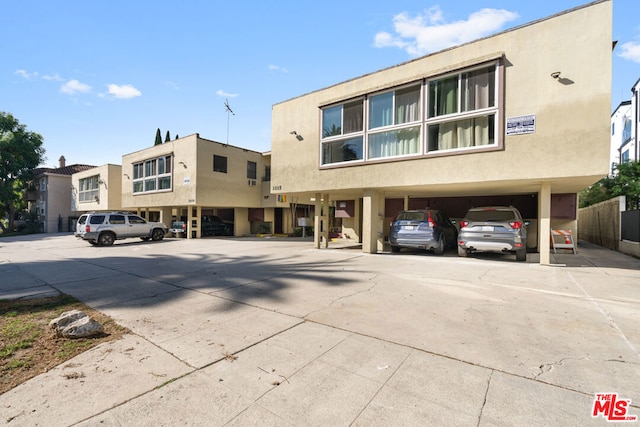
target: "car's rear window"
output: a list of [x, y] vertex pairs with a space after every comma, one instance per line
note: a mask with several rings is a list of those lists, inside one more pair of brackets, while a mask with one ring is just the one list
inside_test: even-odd
[[515, 219], [514, 211], [508, 210], [479, 210], [477, 211], [469, 211], [466, 216], [467, 219], [471, 221], [486, 222], [491, 222], [510, 221]]
[[424, 212], [401, 212], [397, 215], [396, 220], [399, 221], [427, 221], [428, 219], [428, 214]]
[[92, 224], [101, 224], [104, 222], [105, 216], [103, 215], [92, 215], [90, 218], [89, 223]]

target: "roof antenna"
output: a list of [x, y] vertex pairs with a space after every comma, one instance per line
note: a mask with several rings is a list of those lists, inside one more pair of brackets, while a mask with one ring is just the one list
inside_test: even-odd
[[227, 121], [227, 139], [226, 143], [228, 146], [229, 138], [229, 120], [230, 114], [236, 115], [235, 114], [229, 105], [228, 100], [229, 99], [225, 99], [225, 103], [224, 103], [227, 113], [228, 118]]

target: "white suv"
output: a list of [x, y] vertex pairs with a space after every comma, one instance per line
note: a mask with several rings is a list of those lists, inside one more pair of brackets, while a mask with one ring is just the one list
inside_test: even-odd
[[80, 239], [86, 240], [93, 245], [108, 246], [112, 246], [115, 240], [138, 237], [145, 241], [150, 240], [157, 241], [162, 240], [168, 231], [168, 227], [164, 223], [154, 222], [149, 222], [137, 215], [127, 212], [93, 212], [81, 215], [77, 222], [75, 236]]

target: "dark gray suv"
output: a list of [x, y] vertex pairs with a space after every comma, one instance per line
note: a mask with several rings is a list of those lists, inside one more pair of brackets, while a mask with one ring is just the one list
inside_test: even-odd
[[527, 229], [528, 222], [524, 221], [520, 213], [515, 207], [491, 206], [491, 207], [471, 208], [460, 222], [460, 228], [458, 236], [458, 256], [465, 257], [471, 252], [495, 252], [502, 253], [506, 252], [515, 253], [517, 261], [526, 261]]

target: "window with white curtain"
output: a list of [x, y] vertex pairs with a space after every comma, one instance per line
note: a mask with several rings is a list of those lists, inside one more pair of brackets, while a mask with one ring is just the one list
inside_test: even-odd
[[350, 162], [378, 161], [406, 156], [412, 157], [451, 150], [473, 150], [478, 147], [498, 146], [497, 126], [500, 115], [498, 102], [499, 60], [438, 77], [425, 79], [379, 92], [369, 94], [360, 99], [321, 108], [321, 166]]
[[497, 63], [484, 67], [465, 71], [433, 80], [428, 82], [429, 90], [427, 126], [427, 151], [466, 149], [496, 144], [495, 129], [496, 117], [498, 110], [496, 99], [497, 77], [496, 69]]
[[373, 159], [416, 154], [420, 153], [421, 126], [420, 101], [421, 85], [414, 85], [375, 95], [368, 97], [368, 110], [369, 116], [367, 141], [368, 145], [367, 159]]

